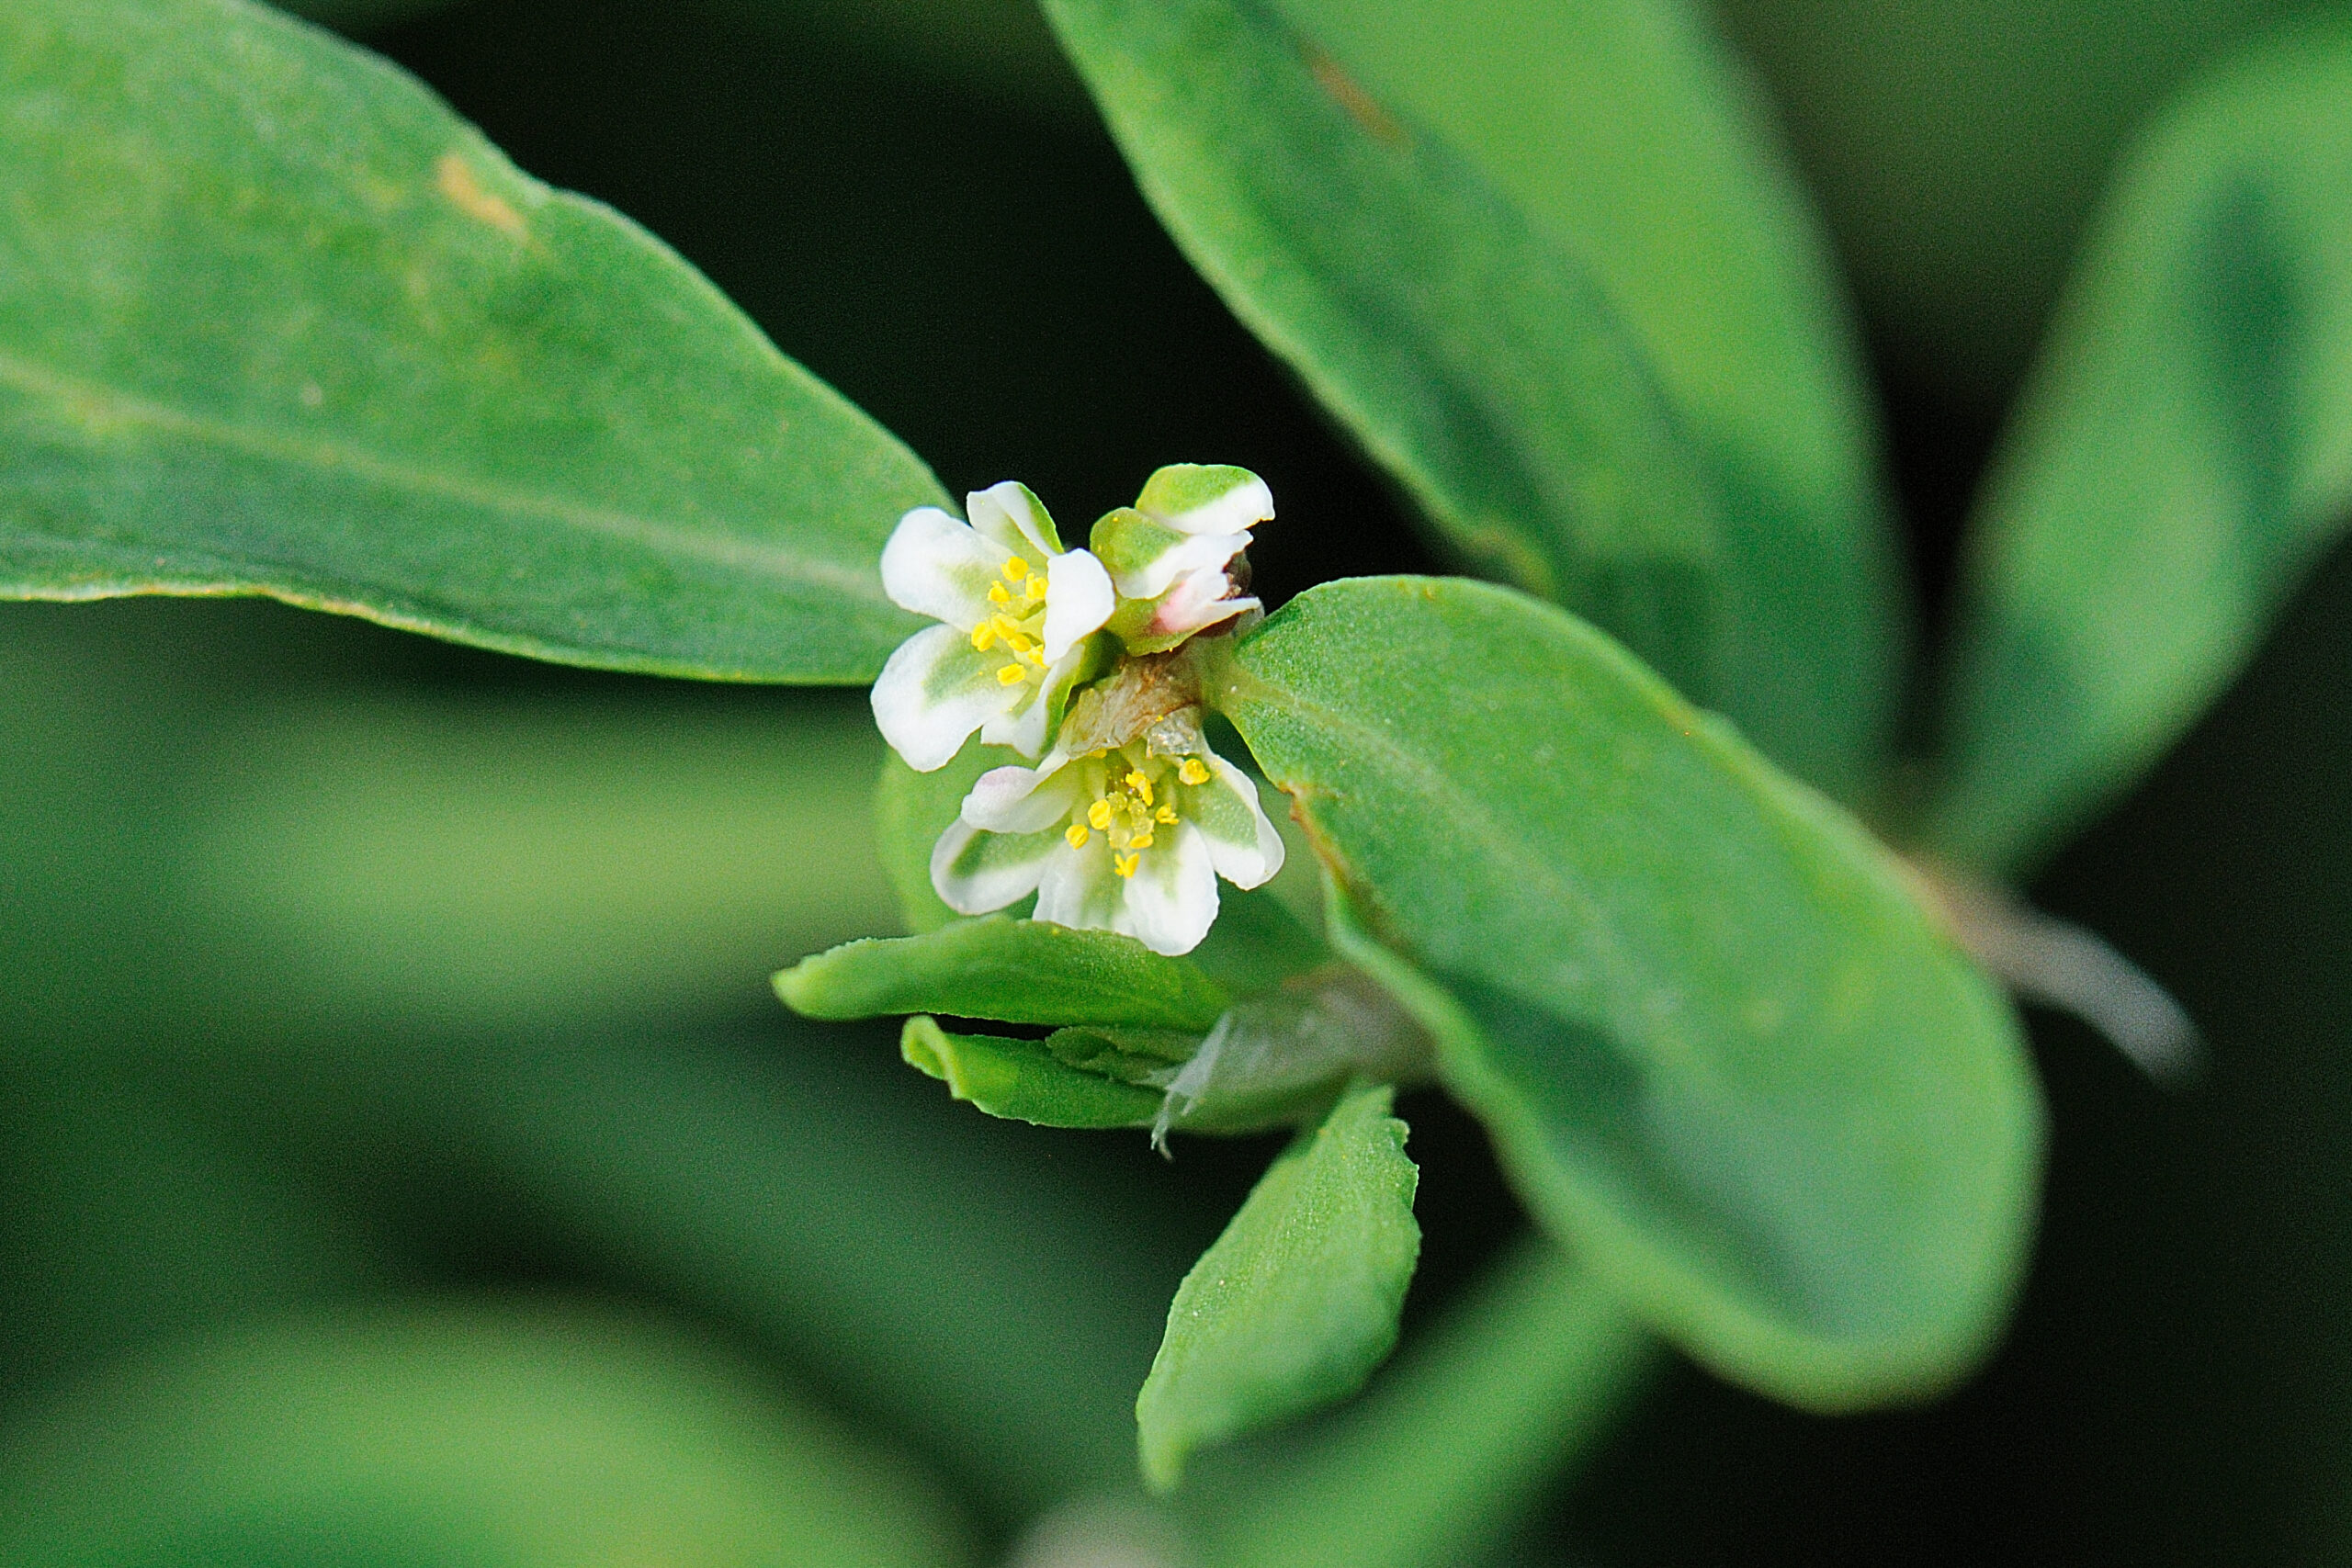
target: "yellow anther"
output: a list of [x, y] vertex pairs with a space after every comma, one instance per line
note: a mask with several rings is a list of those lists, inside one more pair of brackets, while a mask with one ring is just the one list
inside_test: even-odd
[[1017, 582], [1028, 574], [1030, 568], [1025, 560], [1016, 556], [1007, 559], [1002, 569], [1002, 574], [1007, 580]]
[[1032, 639], [1018, 631], [1007, 634], [1006, 640], [1012, 651], [1017, 654], [1026, 654], [1035, 646]]
[[1001, 606], [1009, 605], [1012, 601], [1011, 594], [1001, 581], [989, 585], [987, 596], [991, 603]]
[[1178, 821], [1178, 815], [1172, 805], [1161, 805], [1154, 814], [1155, 819], [1160, 823], [1171, 825]]
[[1208, 782], [1209, 771], [1204, 762], [1196, 757], [1186, 757], [1177, 769], [1179, 777], [1184, 784], [1196, 786]]
[[978, 651], [986, 651], [995, 641], [997, 634], [993, 626], [984, 623], [975, 627], [971, 635], [972, 647]]
[[1090, 808], [1087, 820], [1095, 829], [1107, 831], [1112, 825], [1114, 811], [1111, 802], [1106, 799], [1097, 799]]
[[1148, 807], [1153, 803], [1154, 794], [1151, 782], [1140, 770], [1128, 772], [1124, 781], [1134, 792], [1144, 807]]
[[997, 673], [1001, 684], [1008, 686], [1022, 682], [1025, 678], [1026, 672], [1019, 663], [1012, 663], [1001, 668]]
[[1047, 584], [1042, 577], [1033, 575], [1024, 583], [1023, 590], [1025, 596], [1032, 601], [1042, 599], [1046, 595]]
[[1153, 832], [1148, 828], [1143, 831], [1136, 834], [1130, 840], [1130, 849], [1140, 852], [1152, 846], [1155, 840]]
[[1124, 878], [1133, 876], [1136, 870], [1139, 857], [1136, 854], [1120, 854], [1114, 853], [1113, 866], [1114, 873]]
[[1089, 839], [1089, 833], [1086, 826], [1073, 822], [1065, 831], [1065, 839], [1073, 849], [1082, 848]]

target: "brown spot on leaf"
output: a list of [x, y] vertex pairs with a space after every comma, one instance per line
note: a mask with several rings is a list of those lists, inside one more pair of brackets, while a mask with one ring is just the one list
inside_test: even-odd
[[1373, 136], [1392, 147], [1402, 148], [1408, 140], [1405, 128], [1331, 56], [1309, 45], [1306, 52], [1306, 62], [1314, 79], [1335, 102]]
[[464, 214], [518, 239], [526, 238], [527, 231], [524, 219], [507, 201], [484, 187], [469, 164], [456, 151], [443, 154], [435, 164], [436, 185], [443, 195]]

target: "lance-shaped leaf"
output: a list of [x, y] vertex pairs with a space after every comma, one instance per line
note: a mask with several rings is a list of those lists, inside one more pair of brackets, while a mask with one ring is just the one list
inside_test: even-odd
[[1230, 1000], [1226, 991], [1183, 959], [1162, 956], [1124, 934], [992, 916], [962, 921], [913, 938], [857, 940], [804, 960], [775, 976], [777, 992], [786, 1003], [808, 1017], [840, 1021], [921, 1011], [1029, 1024], [1098, 1023], [1204, 1032], [1213, 1027]]
[[1855, 823], [1689, 705], [1614, 644], [1568, 615], [1503, 589], [1453, 580], [1370, 579], [1330, 583], [1304, 594], [1237, 647], [1219, 697], [1272, 779], [1291, 795], [1336, 886], [1341, 949], [1379, 976], [1437, 1035], [1441, 1075], [1487, 1123], [1521, 1192], [1628, 1304], [1702, 1360], [1747, 1385], [1815, 1408], [1849, 1407], [1940, 1386], [1979, 1355], [2006, 1312], [2030, 1230], [2042, 1128], [2039, 1100], [2008, 1009], [1997, 992], [1933, 929], [1888, 854]]
[[2280, 604], [2352, 516], [2352, 34], [2339, 26], [2258, 53], [2220, 74], [2154, 130], [2130, 164], [2096, 232], [1990, 484], [1978, 519], [1961, 656], [1953, 677], [1948, 786], [1927, 828], [1943, 854], [1985, 870], [2022, 870], [2155, 760], [2245, 662]]
[[1727, 503], [1722, 515], [1724, 588], [1751, 628], [1712, 699], [1786, 766], [1840, 787], [1881, 744], [1896, 672], [1898, 607], [1876, 462], [1872, 409], [1826, 241], [1746, 75], [1713, 28], [1712, 7], [1669, 0], [1281, 0], [1278, 7], [1377, 102], [1393, 106], [1451, 143], [1547, 239], [1587, 266], [1691, 435], [1714, 458]]
[[[1585, 28], [1521, 17], [1498, 33], [1485, 6], [1386, 32], [1377, 19], [1300, 0], [1295, 13], [1333, 25], [1395, 81], [1453, 67], [1460, 74], [1389, 103], [1258, 0], [1049, 0], [1046, 8], [1156, 209], [1204, 276], [1406, 489], [1445, 540], [1475, 569], [1576, 608], [1625, 640], [1694, 698], [1724, 708], [1772, 754], [1833, 790], [1850, 793], [1867, 771], [1884, 714], [1891, 644], [1883, 552], [1851, 369], [1793, 201], [1750, 145], [1723, 71], [1686, 19], [1614, 12]], [[1627, 187], [1703, 188], [1703, 194], [1632, 203], [1600, 192], [1592, 168], [1624, 159], [1630, 145], [1644, 152], [1615, 176]], [[1679, 236], [1695, 226], [1710, 257], [1737, 256], [1740, 304], [1706, 316], [1725, 277], [1693, 262]], [[1466, 138], [1481, 161], [1420, 124], [1417, 109]], [[1538, 146], [1498, 184], [1501, 147]], [[1524, 122], [1473, 102], [1536, 103]], [[1584, 77], [1627, 86], [1605, 102], [1578, 85]], [[1489, 46], [1513, 62], [1499, 74], [1476, 57]]]
[[1192, 1450], [1301, 1413], [1354, 1391], [1395, 1346], [1398, 1314], [1419, 1254], [1419, 1230], [1411, 1212], [1419, 1173], [1403, 1151], [1406, 1125], [1389, 1114], [1394, 1091], [1385, 1086], [1353, 1089], [1269, 1168], [1225, 1231], [1185, 1278], [1170, 1307], [1166, 1335], [1136, 1403], [1143, 1472], [1157, 1490], [1174, 1486]]
[[21, 0], [0, 10], [0, 595], [73, 599], [135, 592], [258, 592], [540, 658], [622, 669], [744, 680], [865, 682], [916, 622], [884, 600], [876, 567], [882, 540], [908, 506], [944, 500], [929, 473], [891, 435], [791, 362], [679, 257], [606, 208], [533, 182], [404, 73], [310, 27], [242, 0]]

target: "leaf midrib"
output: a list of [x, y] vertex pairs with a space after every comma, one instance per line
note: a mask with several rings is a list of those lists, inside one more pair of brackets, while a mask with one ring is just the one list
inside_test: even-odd
[[294, 468], [341, 473], [383, 488], [437, 498], [482, 511], [543, 522], [721, 566], [883, 604], [878, 571], [815, 558], [778, 547], [524, 490], [441, 474], [341, 443], [243, 427], [183, 411], [133, 393], [62, 374], [20, 355], [0, 351], [0, 385], [65, 410], [100, 411], [113, 422]]

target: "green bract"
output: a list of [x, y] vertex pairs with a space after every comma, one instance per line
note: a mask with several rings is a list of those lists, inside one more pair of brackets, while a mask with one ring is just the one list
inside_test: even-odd
[[1403, 1152], [1406, 1126], [1389, 1115], [1391, 1090], [1368, 1087], [1351, 1093], [1272, 1167], [1222, 1235], [1187, 1276], [1170, 1306], [1167, 1333], [1136, 1403], [1144, 1472], [1155, 1488], [1173, 1486], [1193, 1450], [1351, 1393], [1395, 1345], [1398, 1312], [1419, 1253], [1419, 1233], [1411, 1212], [1419, 1174]]
[[1303, 595], [1237, 648], [1219, 696], [1271, 777], [1293, 796], [1337, 890], [1342, 950], [1372, 968], [1436, 1033], [1444, 1080], [1486, 1119], [1529, 1202], [1650, 1321], [1724, 1373], [1799, 1404], [1838, 1408], [1948, 1383], [1984, 1350], [2013, 1292], [2030, 1225], [2041, 1134], [2041, 1109], [2007, 1006], [1928, 921], [1888, 854], [1832, 806], [1787, 779], [1588, 626], [1507, 590], [1436, 579], [1372, 579], [1326, 585]]
[[734, 680], [864, 682], [915, 623], [885, 600], [875, 567], [884, 536], [903, 509], [942, 498], [925, 468], [884, 430], [792, 363], [675, 254], [608, 209], [531, 181], [403, 73], [245, 0], [23, 0], [0, 14], [0, 445], [9, 459], [0, 500], [0, 593], [70, 600], [134, 592], [256, 592], [561, 662]]

